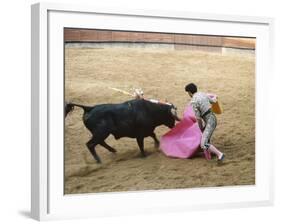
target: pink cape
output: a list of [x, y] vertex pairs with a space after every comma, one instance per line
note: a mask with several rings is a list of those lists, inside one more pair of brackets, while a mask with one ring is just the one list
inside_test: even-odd
[[178, 123], [177, 123], [175, 127], [161, 137], [160, 143], [160, 147], [164, 154], [170, 157], [183, 158], [188, 158], [192, 157], [199, 147], [202, 134], [195, 117], [192, 107], [190, 105], [185, 108], [183, 119]]

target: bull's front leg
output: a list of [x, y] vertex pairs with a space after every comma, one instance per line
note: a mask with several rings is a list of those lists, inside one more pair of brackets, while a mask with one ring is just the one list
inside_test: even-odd
[[138, 145], [140, 149], [142, 157], [146, 157], [146, 155], [144, 149], [144, 137], [138, 137], [137, 140]]
[[154, 141], [154, 144], [155, 148], [159, 148], [160, 143], [156, 136], [156, 135], [153, 131], [152, 135], [149, 136], [152, 137]]

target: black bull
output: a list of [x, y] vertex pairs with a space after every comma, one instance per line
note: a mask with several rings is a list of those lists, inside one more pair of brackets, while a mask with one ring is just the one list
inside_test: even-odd
[[84, 110], [83, 119], [84, 124], [88, 130], [92, 133], [92, 137], [86, 144], [89, 150], [98, 163], [102, 162], [96, 152], [95, 147], [99, 144], [114, 154], [116, 150], [110, 146], [104, 140], [111, 134], [117, 139], [124, 137], [136, 138], [142, 157], [146, 156], [144, 149], [144, 137], [150, 137], [154, 138], [155, 146], [159, 146], [159, 142], [154, 132], [154, 130], [157, 126], [164, 125], [170, 128], [175, 127], [175, 120], [179, 120], [176, 113], [176, 108], [171, 104], [161, 104], [153, 103], [147, 100], [142, 99], [132, 100], [119, 104], [103, 104], [90, 107], [72, 103], [67, 103], [65, 106], [65, 118], [68, 113], [74, 109], [74, 106], [80, 107]]

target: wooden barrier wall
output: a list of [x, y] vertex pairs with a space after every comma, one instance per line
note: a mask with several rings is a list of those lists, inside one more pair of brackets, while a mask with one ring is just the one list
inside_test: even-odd
[[202, 35], [180, 34], [161, 33], [139, 32], [115, 31], [101, 30], [83, 29], [79, 29], [65, 28], [64, 33], [64, 39], [66, 43], [73, 42], [71, 43], [80, 42], [107, 43], [117, 42], [122, 43], [122, 42], [129, 43], [146, 43], [169, 44], [173, 44], [175, 47], [175, 49], [183, 49], [202, 48], [202, 50], [212, 50], [216, 51], [216, 49], [221, 50], [222, 47], [231, 48], [246, 49], [255, 50], [255, 38], [236, 38], [232, 37], [212, 36]]

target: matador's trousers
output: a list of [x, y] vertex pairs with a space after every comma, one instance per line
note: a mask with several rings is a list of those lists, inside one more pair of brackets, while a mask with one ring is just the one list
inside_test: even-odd
[[215, 114], [212, 112], [209, 113], [203, 117], [204, 123], [205, 121], [205, 126], [204, 130], [202, 134], [201, 142], [200, 143], [200, 147], [204, 150], [205, 150], [209, 149], [210, 145], [210, 140], [213, 133], [217, 125], [217, 120]]

